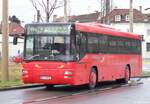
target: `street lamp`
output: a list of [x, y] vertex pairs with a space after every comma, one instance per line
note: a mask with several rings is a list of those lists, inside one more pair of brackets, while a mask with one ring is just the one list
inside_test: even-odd
[[64, 22], [67, 22], [68, 21], [67, 10], [67, 2], [68, 4], [67, 0], [64, 0]]
[[130, 32], [133, 32], [133, 0], [130, 0], [130, 8], [129, 12], [130, 18], [130, 24], [129, 22], [130, 26]]

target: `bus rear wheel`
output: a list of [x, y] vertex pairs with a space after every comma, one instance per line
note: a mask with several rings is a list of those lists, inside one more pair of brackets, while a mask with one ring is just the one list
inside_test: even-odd
[[125, 71], [124, 83], [128, 83], [128, 82], [130, 79], [130, 71], [129, 66], [126, 66]]
[[94, 89], [96, 87], [97, 81], [97, 76], [96, 71], [93, 67], [90, 73], [89, 80], [88, 88], [90, 89]]

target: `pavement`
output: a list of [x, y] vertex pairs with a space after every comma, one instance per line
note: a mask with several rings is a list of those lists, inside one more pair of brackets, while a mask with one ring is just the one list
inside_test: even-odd
[[33, 103], [34, 104], [66, 104], [150, 104], [150, 98], [149, 100], [150, 95], [149, 90], [150, 92], [150, 79], [148, 78], [149, 79], [144, 79], [142, 80], [144, 84], [139, 84], [127, 86], [124, 86], [107, 90], [101, 91], [101, 90], [90, 92], [92, 93], [81, 94], [83, 93], [72, 96], [69, 96], [57, 99], [41, 101]]
[[[95, 90], [87, 90], [86, 86], [79, 86], [75, 87], [65, 86], [57, 86], [53, 88], [49, 89], [47, 89], [44, 87], [40, 87], [25, 89], [10, 90], [4, 91], [0, 91], [0, 104], [144, 104], [146, 103], [143, 101], [146, 101], [150, 104], [149, 98], [150, 94], [149, 92], [150, 90], [150, 78], [145, 78], [141, 81], [145, 84], [140, 84], [122, 85], [119, 84], [114, 82], [100, 83], [97, 89]], [[144, 102], [144, 103], [138, 103], [140, 102]]]

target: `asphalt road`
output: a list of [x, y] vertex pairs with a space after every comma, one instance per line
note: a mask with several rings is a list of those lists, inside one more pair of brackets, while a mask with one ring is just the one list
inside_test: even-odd
[[[34, 88], [17, 90], [7, 91], [0, 91], [0, 104], [150, 104], [150, 92], [149, 94], [150, 88], [150, 79], [143, 79], [141, 80], [145, 83], [143, 84], [132, 86], [127, 86], [119, 87], [119, 84], [118, 84], [114, 82], [104, 83], [100, 83], [99, 87], [95, 90], [91, 91], [87, 90], [85, 86], [74, 87], [70, 87], [66, 86], [66, 87], [57, 87], [49, 89], [47, 89], [44, 87]], [[115, 88], [111, 89], [107, 89], [107, 88], [111, 88], [113, 86]], [[101, 90], [106, 89], [108, 90], [103, 91]]]
[[[48, 89], [45, 87], [32, 88], [26, 89], [15, 90], [5, 91], [0, 91], [0, 104], [25, 104], [39, 102], [47, 100], [55, 99], [63, 97], [70, 96], [75, 94], [82, 93], [89, 91], [86, 86], [78, 86], [74, 87], [66, 86], [56, 86], [56, 87], [49, 89]], [[109, 82], [107, 83], [100, 83], [102, 84], [101, 88], [103, 89], [104, 88], [109, 88], [113, 86], [119, 86], [120, 84], [113, 82]], [[98, 88], [99, 89], [100, 85]]]
[[71, 96], [64, 97], [56, 99], [52, 99], [46, 100], [46, 99], [42, 101], [42, 100], [38, 102], [38, 101], [32, 104], [150, 104], [150, 79], [144, 79], [142, 80], [144, 84], [129, 86], [120, 87], [103, 91], [99, 90], [94, 91], [89, 93], [82, 93]]
[[48, 98], [59, 96], [64, 95], [62, 96], [70, 94], [77, 91], [77, 90], [69, 88], [68, 90], [67, 87], [59, 87], [51, 89], [47, 89], [44, 87], [38, 87], [40, 88], [36, 88], [22, 89], [18, 90], [4, 91], [0, 91], [0, 104], [20, 104], [32, 102], [36, 100]]

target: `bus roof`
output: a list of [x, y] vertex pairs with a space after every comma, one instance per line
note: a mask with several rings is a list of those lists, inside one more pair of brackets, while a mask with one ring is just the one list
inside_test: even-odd
[[105, 25], [98, 23], [75, 23], [76, 30], [83, 31], [83, 32], [87, 32], [96, 33], [109, 35], [116, 36], [124, 37], [129, 38], [141, 40], [141, 39], [140, 35], [132, 33], [127, 32], [123, 32], [119, 31], [114, 28], [111, 27], [107, 25]]

